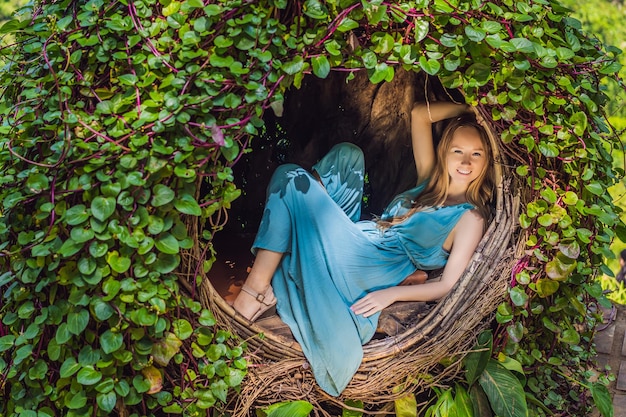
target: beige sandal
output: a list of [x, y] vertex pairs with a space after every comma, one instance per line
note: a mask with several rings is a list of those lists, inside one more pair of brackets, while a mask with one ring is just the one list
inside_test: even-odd
[[261, 294], [244, 284], [241, 289], [241, 290], [245, 292], [254, 298], [259, 304], [259, 308], [252, 316], [249, 320], [253, 322], [256, 320], [273, 307], [275, 306], [277, 301], [271, 286], [262, 294]]

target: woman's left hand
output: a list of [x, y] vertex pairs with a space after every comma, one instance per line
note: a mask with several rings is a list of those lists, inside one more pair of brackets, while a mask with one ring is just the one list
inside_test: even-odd
[[396, 301], [395, 290], [393, 287], [372, 292], [360, 299], [351, 306], [351, 310], [358, 315], [363, 315], [364, 317], [368, 317], [382, 310]]

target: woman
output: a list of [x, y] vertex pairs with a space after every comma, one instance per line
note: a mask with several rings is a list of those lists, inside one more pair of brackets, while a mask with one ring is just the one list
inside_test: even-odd
[[[295, 164], [278, 167], [270, 182], [263, 219], [252, 249], [256, 254], [255, 262], [233, 306], [238, 313], [252, 321], [277, 302], [278, 315], [290, 328], [308, 360], [318, 383], [327, 393], [336, 396], [344, 389], [360, 365], [363, 353], [362, 346], [374, 335], [380, 311], [396, 301], [430, 301], [446, 295], [464, 271], [483, 234], [493, 182], [492, 156], [487, 134], [479, 124], [467, 117], [468, 106], [445, 102], [414, 106], [411, 116], [411, 134], [419, 185], [395, 198], [378, 221], [359, 221], [364, 175], [363, 155], [358, 147], [348, 144], [337, 144], [314, 168], [313, 175]], [[445, 266], [441, 280], [418, 285], [398, 286], [402, 281], [422, 270], [438, 269]], [[439, 146], [434, 148], [431, 123], [454, 117], [443, 134]]]

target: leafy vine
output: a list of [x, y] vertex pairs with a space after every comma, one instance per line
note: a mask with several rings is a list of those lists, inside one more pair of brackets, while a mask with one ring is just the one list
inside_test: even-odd
[[[588, 406], [582, 381], [589, 379], [594, 316], [589, 308], [604, 296], [593, 278], [610, 255], [607, 244], [625, 228], [605, 190], [624, 174], [613, 167], [611, 153], [620, 145], [601, 110], [607, 101], [602, 83], [617, 80], [619, 51], [585, 36], [566, 8], [551, 0], [416, 0], [412, 1], [162, 0], [44, 0], [23, 6], [0, 30], [16, 42], [3, 50], [0, 144], [0, 289], [0, 387], [4, 392], [0, 413], [26, 415], [107, 415], [114, 410], [150, 416], [160, 412], [195, 413], [225, 404], [246, 373], [245, 352], [229, 333], [216, 327], [212, 314], [197, 301], [197, 269], [209, 268], [213, 259], [212, 234], [221, 227], [231, 202], [239, 196], [231, 169], [263, 128], [263, 115], [269, 108], [280, 114], [286, 89], [299, 87], [305, 75], [325, 78], [332, 71], [366, 71], [372, 84], [392, 80], [396, 71], [421, 71], [439, 78], [447, 88], [462, 89], [468, 102], [486, 110], [527, 193], [520, 221], [526, 244], [513, 273], [508, 298], [498, 309], [494, 348], [522, 365], [531, 391], [553, 411], [573, 415]], [[197, 244], [207, 255], [206, 265], [183, 269], [183, 256]], [[206, 228], [197, 242], [185, 221], [195, 216]]]

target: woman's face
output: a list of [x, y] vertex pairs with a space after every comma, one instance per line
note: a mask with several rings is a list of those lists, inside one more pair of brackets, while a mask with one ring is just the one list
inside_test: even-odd
[[454, 132], [447, 155], [446, 161], [451, 183], [459, 183], [468, 185], [481, 175], [487, 164], [487, 151], [484, 147], [479, 133], [474, 127], [468, 126], [464, 126], [459, 128]]

